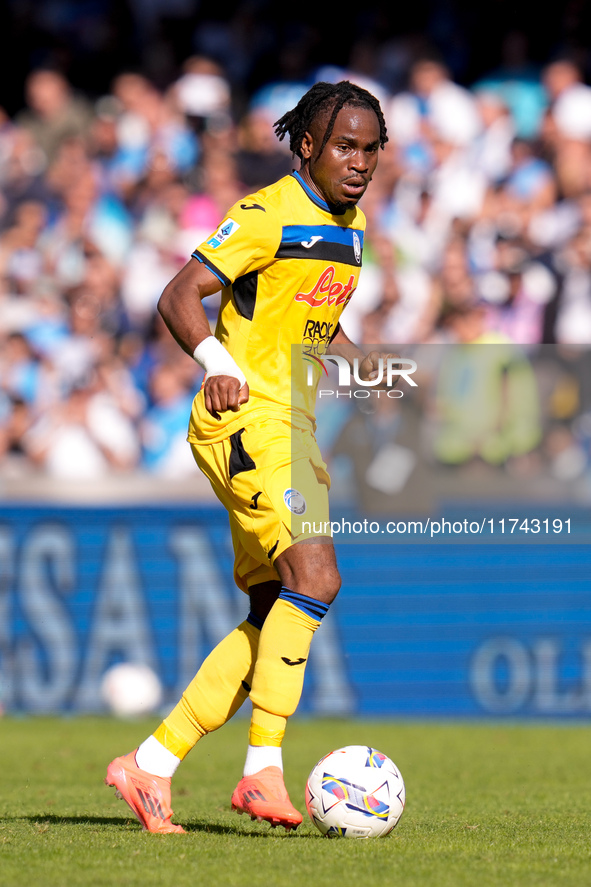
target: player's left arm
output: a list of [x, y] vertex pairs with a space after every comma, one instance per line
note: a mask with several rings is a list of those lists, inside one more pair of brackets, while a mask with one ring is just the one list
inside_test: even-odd
[[333, 338], [327, 350], [327, 353], [345, 357], [351, 366], [353, 365], [353, 360], [358, 357], [359, 377], [364, 380], [369, 381], [376, 378], [379, 372], [379, 363], [380, 359], [386, 360], [390, 358], [396, 358], [400, 356], [389, 352], [387, 353], [374, 350], [366, 354], [354, 343], [350, 340], [339, 323], [336, 335]]

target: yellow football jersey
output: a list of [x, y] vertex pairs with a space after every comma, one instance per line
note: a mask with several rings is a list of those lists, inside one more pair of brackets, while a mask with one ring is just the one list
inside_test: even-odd
[[195, 444], [220, 440], [260, 417], [275, 417], [300, 428], [313, 427], [316, 390], [323, 367], [318, 359], [336, 333], [340, 316], [356, 288], [360, 271], [365, 225], [365, 215], [356, 207], [335, 215], [327, 205], [296, 172], [234, 204], [215, 233], [191, 255], [216, 275], [222, 284], [222, 300], [215, 334], [246, 375], [251, 399], [236, 412], [226, 411], [218, 421], [206, 411], [202, 391], [194, 399], [188, 439]]

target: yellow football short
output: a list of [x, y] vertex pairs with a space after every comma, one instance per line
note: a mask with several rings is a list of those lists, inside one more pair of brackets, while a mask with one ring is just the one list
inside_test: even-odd
[[280, 578], [272, 563], [284, 551], [296, 542], [330, 535], [329, 524], [328, 493], [330, 478], [316, 441], [312, 434], [275, 419], [264, 419], [236, 432], [226, 439], [212, 444], [190, 444], [197, 464], [211, 482], [214, 492], [228, 511], [235, 556], [234, 575], [237, 586], [247, 593], [249, 586]]

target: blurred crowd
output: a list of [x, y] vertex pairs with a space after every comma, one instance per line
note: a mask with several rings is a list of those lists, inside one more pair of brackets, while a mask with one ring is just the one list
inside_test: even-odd
[[[191, 401], [201, 382], [201, 370], [175, 343], [154, 310], [161, 291], [235, 201], [297, 167], [286, 146], [275, 139], [272, 123], [314, 82], [274, 82], [256, 90], [238, 115], [231, 80], [223, 66], [203, 54], [188, 58], [179, 77], [164, 90], [138, 72], [116, 75], [108, 94], [91, 100], [55, 69], [32, 69], [25, 84], [26, 107], [12, 116], [0, 110], [0, 453], [5, 471], [26, 472], [36, 469], [53, 477], [73, 480], [140, 470], [159, 476], [181, 478], [195, 471], [185, 439]], [[349, 337], [362, 343], [497, 343], [591, 345], [591, 91], [576, 63], [566, 58], [548, 63], [541, 71], [505, 66], [467, 88], [456, 83], [439, 57], [426, 55], [409, 60], [406, 85], [394, 92], [363, 66], [317, 68], [313, 79], [350, 79], [371, 90], [381, 100], [390, 137], [362, 206], [369, 223], [360, 285], [342, 320]], [[205, 305], [213, 325], [219, 300], [215, 295]]]

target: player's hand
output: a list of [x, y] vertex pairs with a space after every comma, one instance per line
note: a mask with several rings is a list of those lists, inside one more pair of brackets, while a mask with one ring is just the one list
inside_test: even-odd
[[[359, 377], [365, 381], [371, 381], [379, 377], [379, 361], [383, 359], [383, 376], [381, 381], [375, 388], [385, 388], [387, 383], [387, 374], [388, 360], [398, 360], [401, 356], [393, 353], [384, 353], [376, 351], [370, 351], [362, 361], [359, 367]], [[391, 383], [390, 387], [395, 387], [401, 377], [396, 377], [396, 381]]]
[[247, 382], [241, 387], [238, 379], [233, 376], [218, 375], [207, 377], [204, 386], [204, 396], [205, 406], [209, 413], [217, 420], [221, 419], [221, 413], [231, 410], [237, 412], [242, 404], [246, 403], [249, 399], [249, 388]]

